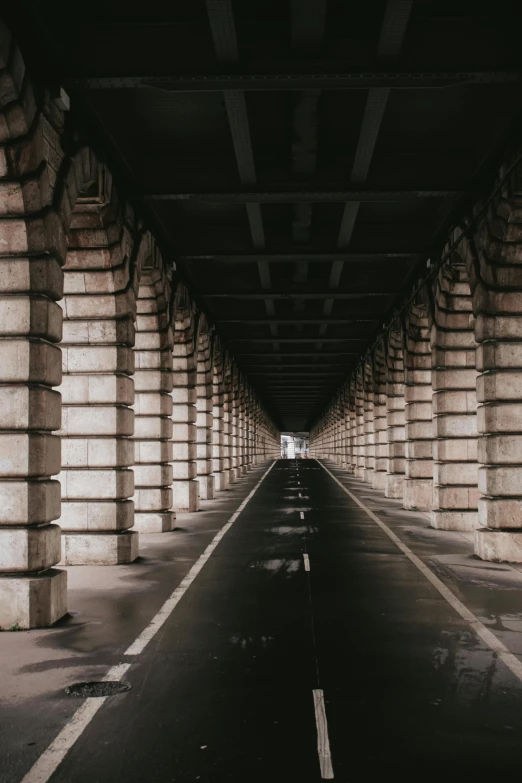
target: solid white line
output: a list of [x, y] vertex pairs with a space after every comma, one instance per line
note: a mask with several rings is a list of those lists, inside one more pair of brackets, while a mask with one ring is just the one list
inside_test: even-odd
[[[20, 783], [47, 783], [67, 753], [105, 702], [107, 697], [87, 698], [25, 776]], [[163, 605], [150, 623], [125, 652], [125, 655], [136, 655], [142, 652], [144, 648], [166, 621], [189, 587], [200, 572], [219, 543], [226, 534], [276, 463], [274, 461], [249, 494], [242, 502], [236, 511], [216, 535], [179, 585]], [[102, 679], [106, 681], [119, 681], [126, 673], [133, 663], [132, 662], [114, 665]]]
[[[39, 758], [20, 783], [46, 783], [56, 770], [69, 750], [78, 739], [107, 699], [106, 697], [87, 698], [76, 711], [71, 719]], [[132, 664], [128, 663], [113, 666], [102, 679], [106, 681], [120, 681]]]
[[309, 557], [307, 553], [303, 553], [304, 566], [305, 570], [305, 571], [309, 572], [310, 570], [310, 564]]
[[334, 779], [331, 757], [327, 723], [323, 691], [319, 689], [314, 689], [313, 695], [317, 732], [317, 745], [321, 776], [322, 779]]
[[317, 460], [322, 467], [341, 488], [383, 531], [417, 568], [461, 617], [485, 643], [504, 663], [522, 683], [522, 662], [472, 613], [434, 573], [431, 569], [404, 544], [398, 536], [352, 493], [323, 465], [321, 461]]
[[300, 519], [304, 519], [304, 513], [302, 510], [300, 513]]
[[242, 502], [236, 511], [216, 535], [179, 585], [163, 605], [156, 615], [140, 635], [123, 654], [128, 655], [136, 655], [141, 653], [145, 647], [163, 625], [204, 566], [222, 539], [234, 523], [275, 464], [275, 461], [268, 469], [246, 498]]

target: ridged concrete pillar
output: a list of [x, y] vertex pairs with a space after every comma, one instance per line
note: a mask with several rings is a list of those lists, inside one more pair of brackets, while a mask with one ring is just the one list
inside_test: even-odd
[[350, 440], [349, 425], [350, 421], [349, 416], [349, 384], [347, 381], [343, 386], [341, 391], [343, 403], [342, 408], [343, 410], [341, 427], [342, 425], [342, 467], [347, 471], [350, 467]]
[[135, 350], [136, 371], [134, 376], [135, 390], [134, 410], [135, 414], [135, 463], [134, 467], [135, 483], [135, 529], [141, 532], [154, 533], [169, 532], [175, 528], [175, 513], [172, 509], [172, 486], [173, 478], [172, 459], [173, 453], [172, 434], [173, 430], [172, 417], [173, 402], [171, 393], [173, 388], [172, 371], [172, 352], [173, 336], [169, 325], [168, 300], [165, 280], [157, 269], [143, 269], [139, 283], [137, 307]]
[[351, 474], [354, 474], [357, 464], [357, 452], [356, 429], [356, 406], [355, 402], [356, 398], [356, 384], [355, 377], [352, 375], [349, 381], [348, 388], [348, 423], [349, 433], [348, 437], [349, 441], [349, 462], [348, 469]]
[[374, 367], [373, 371], [374, 383], [374, 394], [373, 421], [375, 445], [375, 471], [372, 478], [372, 488], [385, 491], [388, 454], [387, 417], [386, 371], [385, 357], [382, 343], [376, 347], [374, 358]]
[[214, 480], [214, 488], [216, 492], [227, 489], [229, 485], [229, 477], [228, 472], [225, 468], [224, 417], [224, 395], [222, 371], [222, 363], [221, 354], [216, 346], [212, 376], [212, 399], [213, 403], [212, 414], [212, 473]]
[[236, 480], [241, 477], [240, 460], [240, 436], [239, 413], [239, 408], [240, 402], [239, 397], [240, 393], [238, 383], [237, 373], [235, 370], [232, 376], [231, 399], [231, 431], [232, 453], [232, 469], [233, 479]]
[[240, 383], [238, 405], [238, 421], [237, 425], [238, 435], [238, 468], [240, 477], [246, 473], [246, 456], [245, 452], [246, 442], [246, 431], [245, 410], [246, 406], [245, 385], [243, 378]]
[[388, 340], [386, 394], [386, 418], [388, 450], [387, 468], [385, 482], [385, 496], [389, 498], [403, 498], [403, 485], [405, 473], [405, 400], [403, 339], [401, 331], [391, 331]]
[[359, 367], [356, 374], [355, 397], [356, 429], [356, 466], [354, 472], [355, 477], [361, 479], [364, 477], [365, 461], [364, 402], [364, 380], [363, 369]]
[[372, 363], [369, 358], [365, 363], [363, 369], [364, 409], [364, 450], [365, 454], [364, 467], [362, 478], [367, 483], [372, 483], [375, 470], [375, 445], [374, 422], [374, 384]]
[[[3, 630], [51, 625], [67, 612], [67, 574], [52, 567], [60, 560], [60, 528], [51, 522], [60, 517], [60, 483], [50, 478], [60, 470], [60, 439], [52, 432], [60, 428], [61, 408], [60, 394], [53, 389], [61, 383], [61, 353], [58, 344], [62, 334], [62, 312], [56, 301], [62, 297], [63, 278], [61, 268], [65, 255], [65, 245], [62, 227], [55, 213], [34, 211], [28, 220], [24, 208], [24, 187], [38, 197], [38, 169], [45, 180], [53, 174], [37, 154], [48, 144], [59, 145], [58, 135], [48, 122], [39, 123], [35, 138], [14, 139], [15, 148], [7, 139], [9, 124], [3, 117], [2, 192], [11, 194], [0, 215], [0, 625]], [[18, 101], [16, 85], [5, 69], [2, 74], [2, 99], [17, 122], [10, 126], [14, 136], [29, 133], [24, 118], [24, 105]]]
[[477, 382], [479, 444], [478, 449], [479, 473], [478, 486], [482, 496], [479, 501], [479, 528], [475, 534], [475, 551], [483, 560], [522, 562], [522, 197], [522, 170], [519, 164], [511, 173], [491, 202], [488, 213], [477, 228], [469, 251], [474, 307], [476, 316], [477, 368], [480, 373]]
[[405, 417], [406, 421], [405, 476], [403, 488], [403, 504], [406, 509], [425, 511], [431, 511], [433, 496], [433, 459], [432, 448], [433, 436], [432, 413], [431, 354], [429, 329], [425, 306], [421, 304], [413, 304], [407, 318], [405, 341]]
[[223, 425], [224, 463], [224, 470], [228, 475], [226, 480], [228, 487], [234, 481], [233, 460], [233, 428], [232, 405], [233, 394], [232, 389], [232, 380], [230, 362], [228, 359], [224, 364]]
[[432, 526], [439, 529], [469, 531], [477, 527], [478, 486], [477, 443], [477, 410], [474, 322], [468, 276], [463, 262], [454, 254], [452, 263], [446, 263], [440, 270], [435, 290], [434, 322], [431, 330], [433, 405], [433, 442], [434, 472]]
[[179, 512], [195, 511], [199, 510], [199, 498], [196, 462], [196, 402], [197, 398], [196, 387], [196, 373], [190, 309], [182, 301], [183, 291], [181, 296], [176, 297], [178, 303], [174, 305], [177, 309], [173, 351], [173, 410], [172, 414], [173, 426], [172, 440], [173, 444], [173, 508]]
[[212, 430], [213, 426], [212, 415], [212, 380], [209, 336], [205, 325], [199, 337], [198, 344], [197, 369], [197, 396], [196, 407], [197, 411], [196, 424], [197, 454], [197, 477], [199, 488], [199, 499], [209, 500], [214, 497], [214, 483], [212, 459]]
[[[68, 564], [123, 564], [133, 562], [138, 556], [138, 533], [131, 529], [134, 524], [134, 475], [132, 469], [134, 462], [134, 412], [132, 408], [134, 401], [134, 320], [136, 309], [135, 296], [130, 283], [129, 265], [133, 250], [133, 239], [115, 200], [108, 172], [99, 186], [103, 193], [92, 197], [78, 192], [79, 199], [70, 217], [63, 300], [64, 324], [62, 347], [63, 382], [61, 388], [63, 403], [62, 428], [62, 470], [60, 477], [62, 488], [62, 561]], [[69, 182], [70, 189], [76, 187], [77, 177]]]

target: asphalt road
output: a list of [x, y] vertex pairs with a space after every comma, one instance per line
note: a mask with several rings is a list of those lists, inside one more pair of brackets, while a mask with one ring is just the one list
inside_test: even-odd
[[[323, 692], [334, 780], [355, 782], [398, 778], [403, 780], [490, 780], [492, 773], [522, 771], [522, 686], [399, 549], [314, 460], [278, 460], [160, 630], [124, 676], [133, 689], [108, 699], [51, 777], [52, 783], [158, 782], [315, 783], [321, 780], [313, 691]], [[388, 512], [387, 524], [394, 525], [401, 515], [398, 508]]]

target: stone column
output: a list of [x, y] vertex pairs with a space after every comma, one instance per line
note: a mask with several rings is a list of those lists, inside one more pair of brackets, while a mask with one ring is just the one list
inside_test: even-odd
[[239, 439], [240, 435], [239, 422], [239, 392], [237, 374], [235, 371], [232, 377], [231, 402], [231, 420], [232, 424], [231, 431], [232, 453], [232, 470], [234, 481], [241, 477], [240, 462]]
[[225, 468], [224, 421], [223, 384], [222, 379], [221, 360], [220, 356], [215, 357], [213, 372], [212, 399], [213, 402], [212, 415], [212, 472], [214, 479], [214, 487], [215, 491], [221, 491], [227, 489], [229, 485], [229, 480], [228, 472]]
[[356, 373], [355, 399], [356, 427], [355, 431], [356, 435], [356, 452], [357, 458], [354, 473], [355, 477], [363, 480], [365, 468], [365, 444], [364, 421], [364, 381], [362, 368], [359, 368]]
[[373, 411], [374, 417], [375, 459], [375, 471], [372, 478], [372, 485], [375, 489], [385, 491], [388, 456], [387, 417], [386, 372], [385, 359], [383, 345], [381, 344], [376, 347], [374, 358], [374, 368], [373, 372], [374, 382], [374, 407]]
[[483, 560], [522, 562], [522, 226], [522, 169], [519, 163], [491, 201], [487, 216], [479, 224], [468, 252], [474, 309], [476, 316], [477, 364], [478, 434], [479, 489], [482, 495], [479, 501], [478, 516], [479, 529], [475, 532], [475, 552]]
[[386, 417], [388, 448], [388, 454], [385, 484], [385, 496], [389, 498], [403, 498], [403, 486], [405, 471], [405, 408], [403, 344], [402, 331], [392, 331], [389, 336], [387, 358], [386, 403]]
[[[199, 499], [196, 462], [196, 371], [194, 365], [193, 344], [189, 341], [185, 341], [181, 331], [178, 336], [177, 329], [174, 335], [175, 342], [173, 348], [173, 410], [172, 414], [173, 424], [173, 507], [178, 512], [192, 512], [199, 510]], [[176, 343], [177, 339], [183, 340]]]
[[[60, 438], [51, 434], [61, 426], [61, 395], [53, 389], [61, 383], [61, 353], [58, 345], [62, 334], [62, 313], [57, 301], [62, 297], [63, 277], [61, 267], [65, 254], [63, 231], [55, 213], [35, 211], [29, 218], [24, 213], [24, 188], [38, 199], [38, 166], [43, 179], [50, 175], [46, 164], [37, 155], [48, 144], [57, 142], [57, 135], [47, 122], [40, 123], [41, 137], [15, 140], [15, 148], [6, 140], [8, 125], [3, 117], [2, 186], [10, 205], [5, 204], [0, 219], [0, 604], [0, 626], [3, 630], [40, 627], [53, 624], [67, 612], [67, 572], [52, 568], [60, 559], [60, 528], [51, 522], [60, 517], [60, 483], [50, 478], [60, 470]], [[18, 102], [15, 84], [4, 69], [2, 87], [3, 102], [17, 121], [11, 128], [13, 135], [27, 133], [23, 105]], [[19, 57], [19, 52], [13, 51], [13, 58]]]
[[62, 433], [62, 470], [60, 477], [62, 488], [62, 561], [68, 564], [123, 564], [133, 562], [138, 556], [138, 533], [130, 529], [134, 524], [134, 475], [132, 469], [134, 462], [134, 412], [131, 407], [134, 402], [134, 321], [136, 306], [134, 293], [130, 285], [129, 260], [133, 252], [133, 238], [116, 203], [109, 175], [105, 171], [102, 196], [82, 195], [70, 217], [69, 242], [65, 272], [64, 324], [62, 357], [63, 379], [61, 390], [63, 400]]
[[350, 422], [349, 415], [349, 384], [347, 381], [343, 386], [342, 390], [343, 400], [342, 431], [342, 466], [345, 470], [349, 470], [351, 464], [350, 455], [350, 437], [349, 426]]
[[356, 419], [355, 396], [355, 379], [353, 375], [349, 378], [348, 387], [347, 413], [348, 417], [347, 421], [348, 433], [348, 471], [352, 474], [354, 474], [356, 466]]
[[173, 336], [169, 327], [168, 300], [165, 289], [165, 282], [158, 269], [145, 269], [140, 279], [137, 302], [135, 353], [136, 369], [134, 377], [135, 389], [134, 409], [135, 413], [135, 463], [134, 467], [135, 483], [135, 528], [141, 532], [156, 533], [169, 532], [175, 528], [175, 514], [172, 510], [172, 484], [173, 480], [172, 459], [173, 453], [172, 434], [173, 430], [172, 417], [172, 354]]
[[433, 495], [433, 466], [432, 443], [433, 439], [432, 406], [431, 363], [428, 320], [425, 306], [421, 304], [413, 305], [408, 315], [405, 340], [406, 345], [405, 356], [405, 417], [406, 421], [405, 476], [403, 488], [403, 504], [406, 509], [425, 511], [431, 511]]
[[432, 526], [439, 529], [469, 531], [477, 527], [478, 486], [477, 443], [477, 407], [476, 386], [474, 322], [468, 276], [462, 260], [455, 253], [451, 263], [446, 263], [439, 273], [435, 293], [434, 323], [431, 330], [433, 399], [432, 397], [434, 439], [433, 443], [434, 471]]
[[373, 368], [371, 360], [369, 359], [364, 363], [363, 372], [364, 406], [363, 410], [364, 422], [364, 450], [365, 454], [364, 467], [364, 471], [362, 477], [364, 481], [371, 484], [375, 473], [375, 446], [374, 423], [374, 389]]
[[206, 345], [202, 351], [201, 347], [197, 365], [197, 400], [196, 404], [197, 412], [196, 424], [197, 428], [197, 478], [199, 486], [199, 498], [207, 500], [214, 498], [214, 479], [212, 473], [212, 430], [213, 426], [212, 415], [212, 380], [210, 376], [210, 360], [208, 347]]
[[233, 433], [232, 410], [232, 401], [231, 378], [229, 365], [227, 361], [224, 371], [223, 419], [223, 433], [224, 455], [224, 470], [227, 475], [226, 483], [228, 487], [234, 481], [233, 460]]

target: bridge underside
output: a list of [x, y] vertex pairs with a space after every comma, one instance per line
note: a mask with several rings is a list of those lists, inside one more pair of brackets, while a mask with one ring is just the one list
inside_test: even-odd
[[[353, 697], [370, 733], [376, 703], [384, 717], [377, 740], [387, 752], [371, 758], [366, 737], [353, 735], [372, 771], [380, 772], [402, 740], [388, 707], [400, 682], [400, 714], [415, 724], [419, 759], [434, 749], [439, 769], [465, 746], [478, 771], [514, 763], [520, 687], [518, 590], [522, 545], [522, 105], [519, 33], [522, 11], [507, 4], [378, 0], [357, 4], [326, 0], [192, 0], [141, 5], [93, 0], [86, 5], [22, 0], [7, 7], [0, 28], [0, 630], [32, 633], [2, 636], [12, 654], [7, 703], [20, 684], [36, 736], [20, 749], [23, 730], [13, 717], [8, 782], [38, 783], [99, 778], [98, 762], [111, 778], [166, 780], [187, 780], [256, 779], [349, 775], [350, 748], [342, 740]], [[134, 695], [119, 695], [97, 724], [92, 700], [76, 716], [69, 697], [52, 701], [79, 655], [78, 678], [108, 680], [108, 690], [127, 678], [153, 710], [137, 714]], [[101, 739], [117, 712], [127, 740], [120, 755]], [[164, 737], [172, 702], [181, 706], [174, 753], [155, 751], [173, 740]], [[385, 685], [362, 702], [378, 648]], [[245, 765], [228, 774], [245, 714]], [[43, 700], [28, 698], [33, 667], [54, 672], [49, 685], [32, 678]], [[157, 697], [146, 682], [163, 676], [171, 657], [170, 679]], [[297, 452], [303, 459], [281, 461], [281, 432]], [[434, 711], [447, 700], [446, 731], [437, 735]], [[293, 761], [303, 735], [315, 749]], [[197, 682], [203, 691], [193, 710], [190, 701]], [[157, 776], [146, 774], [151, 755], [157, 760]]]

